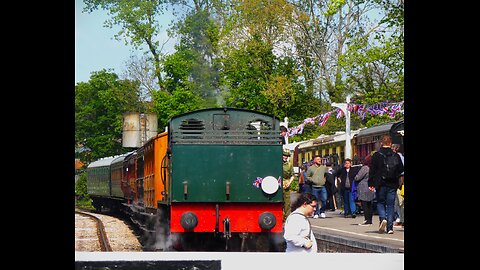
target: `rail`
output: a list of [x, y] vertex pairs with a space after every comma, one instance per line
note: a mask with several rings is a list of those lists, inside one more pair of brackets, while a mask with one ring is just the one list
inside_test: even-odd
[[75, 210], [75, 213], [89, 218], [95, 221], [97, 230], [97, 234], [98, 236], [101, 249], [101, 251], [109, 252], [113, 251], [109, 243], [107, 235], [103, 223], [99, 218], [95, 216], [81, 211]]

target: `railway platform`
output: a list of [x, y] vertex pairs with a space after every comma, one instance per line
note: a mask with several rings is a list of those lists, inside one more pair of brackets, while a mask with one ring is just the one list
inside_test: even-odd
[[82, 270], [88, 269], [93, 270], [113, 269], [122, 270], [134, 270], [138, 269], [147, 270], [153, 269], [172, 270], [184, 269], [207, 270], [234, 270], [257, 269], [270, 269], [281, 270], [318, 268], [333, 269], [380, 270], [404, 270], [404, 254], [398, 253], [381, 254], [377, 253], [319, 253], [307, 254], [303, 253], [259, 252], [75, 252], [75, 269]]
[[326, 212], [326, 218], [319, 218], [317, 219], [309, 218], [311, 225], [319, 247], [319, 252], [350, 253], [404, 253], [404, 227], [394, 227], [394, 234], [381, 233], [378, 231], [379, 225], [378, 215], [373, 215], [373, 224], [369, 226], [359, 226], [358, 224], [364, 221], [363, 215], [357, 215], [356, 218], [345, 218], [340, 210]]
[[143, 269], [162, 269], [169, 270], [186, 269], [237, 270], [266, 268], [271, 269], [277, 269], [310, 268], [320, 262], [323, 268], [367, 270], [404, 270], [404, 228], [394, 228], [394, 234], [379, 234], [378, 229], [378, 216], [374, 214], [372, 226], [358, 226], [364, 219], [362, 214], [354, 218], [345, 218], [339, 209], [334, 212], [327, 212], [327, 217], [323, 219], [309, 219], [319, 247], [319, 253], [306, 255], [296, 253], [270, 252], [75, 252], [75, 269], [86, 269], [97, 270], [109, 268], [122, 270]]

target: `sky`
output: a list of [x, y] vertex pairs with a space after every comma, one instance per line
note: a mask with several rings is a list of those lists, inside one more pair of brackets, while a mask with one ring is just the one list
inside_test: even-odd
[[[136, 55], [141, 56], [144, 51], [136, 51], [130, 46], [125, 45], [123, 40], [119, 41], [115, 40], [114, 36], [120, 28], [118, 27], [110, 29], [103, 26], [103, 24], [108, 17], [107, 12], [102, 10], [97, 10], [91, 13], [83, 13], [84, 4], [82, 0], [75, 0], [75, 84], [82, 82], [87, 82], [90, 78], [91, 72], [98, 71], [105, 69], [113, 69], [113, 72], [120, 76], [123, 72], [125, 68], [125, 63], [131, 55]], [[162, 30], [166, 30], [167, 27], [173, 17], [171, 14], [162, 16]], [[169, 53], [173, 52], [174, 39], [170, 39], [163, 52]], [[165, 31], [159, 37], [166, 40], [167, 36]]]

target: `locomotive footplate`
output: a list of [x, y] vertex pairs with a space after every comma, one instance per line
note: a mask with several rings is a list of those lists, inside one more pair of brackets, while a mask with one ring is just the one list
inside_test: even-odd
[[[267, 204], [263, 203], [205, 203], [196, 202], [192, 203], [172, 203], [170, 215], [171, 225], [171, 232], [185, 233], [186, 232], [208, 232], [221, 233], [225, 232], [225, 228], [228, 227], [228, 231], [226, 235], [233, 233], [241, 233], [245, 232], [252, 233], [279, 233], [283, 232], [283, 225], [282, 221], [283, 209], [283, 203], [271, 203]], [[222, 226], [226, 218], [228, 218], [228, 226]]]
[[185, 249], [190, 250], [198, 248], [204, 248], [195, 246], [197, 244], [201, 246], [214, 246], [225, 251], [281, 251], [279, 244], [283, 238], [283, 225], [282, 221], [283, 207], [282, 203], [260, 204], [256, 203], [172, 203], [170, 215], [170, 229], [172, 234], [181, 235], [186, 239], [183, 243], [189, 246]]

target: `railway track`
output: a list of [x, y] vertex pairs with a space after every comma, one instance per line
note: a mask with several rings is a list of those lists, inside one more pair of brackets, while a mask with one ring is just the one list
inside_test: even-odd
[[96, 225], [96, 231], [100, 247], [100, 250], [106, 252], [111, 252], [112, 250], [111, 246], [110, 246], [103, 222], [98, 218], [95, 216], [88, 213], [77, 210], [75, 210], [75, 214], [82, 215], [80, 216], [86, 217], [94, 221]]

